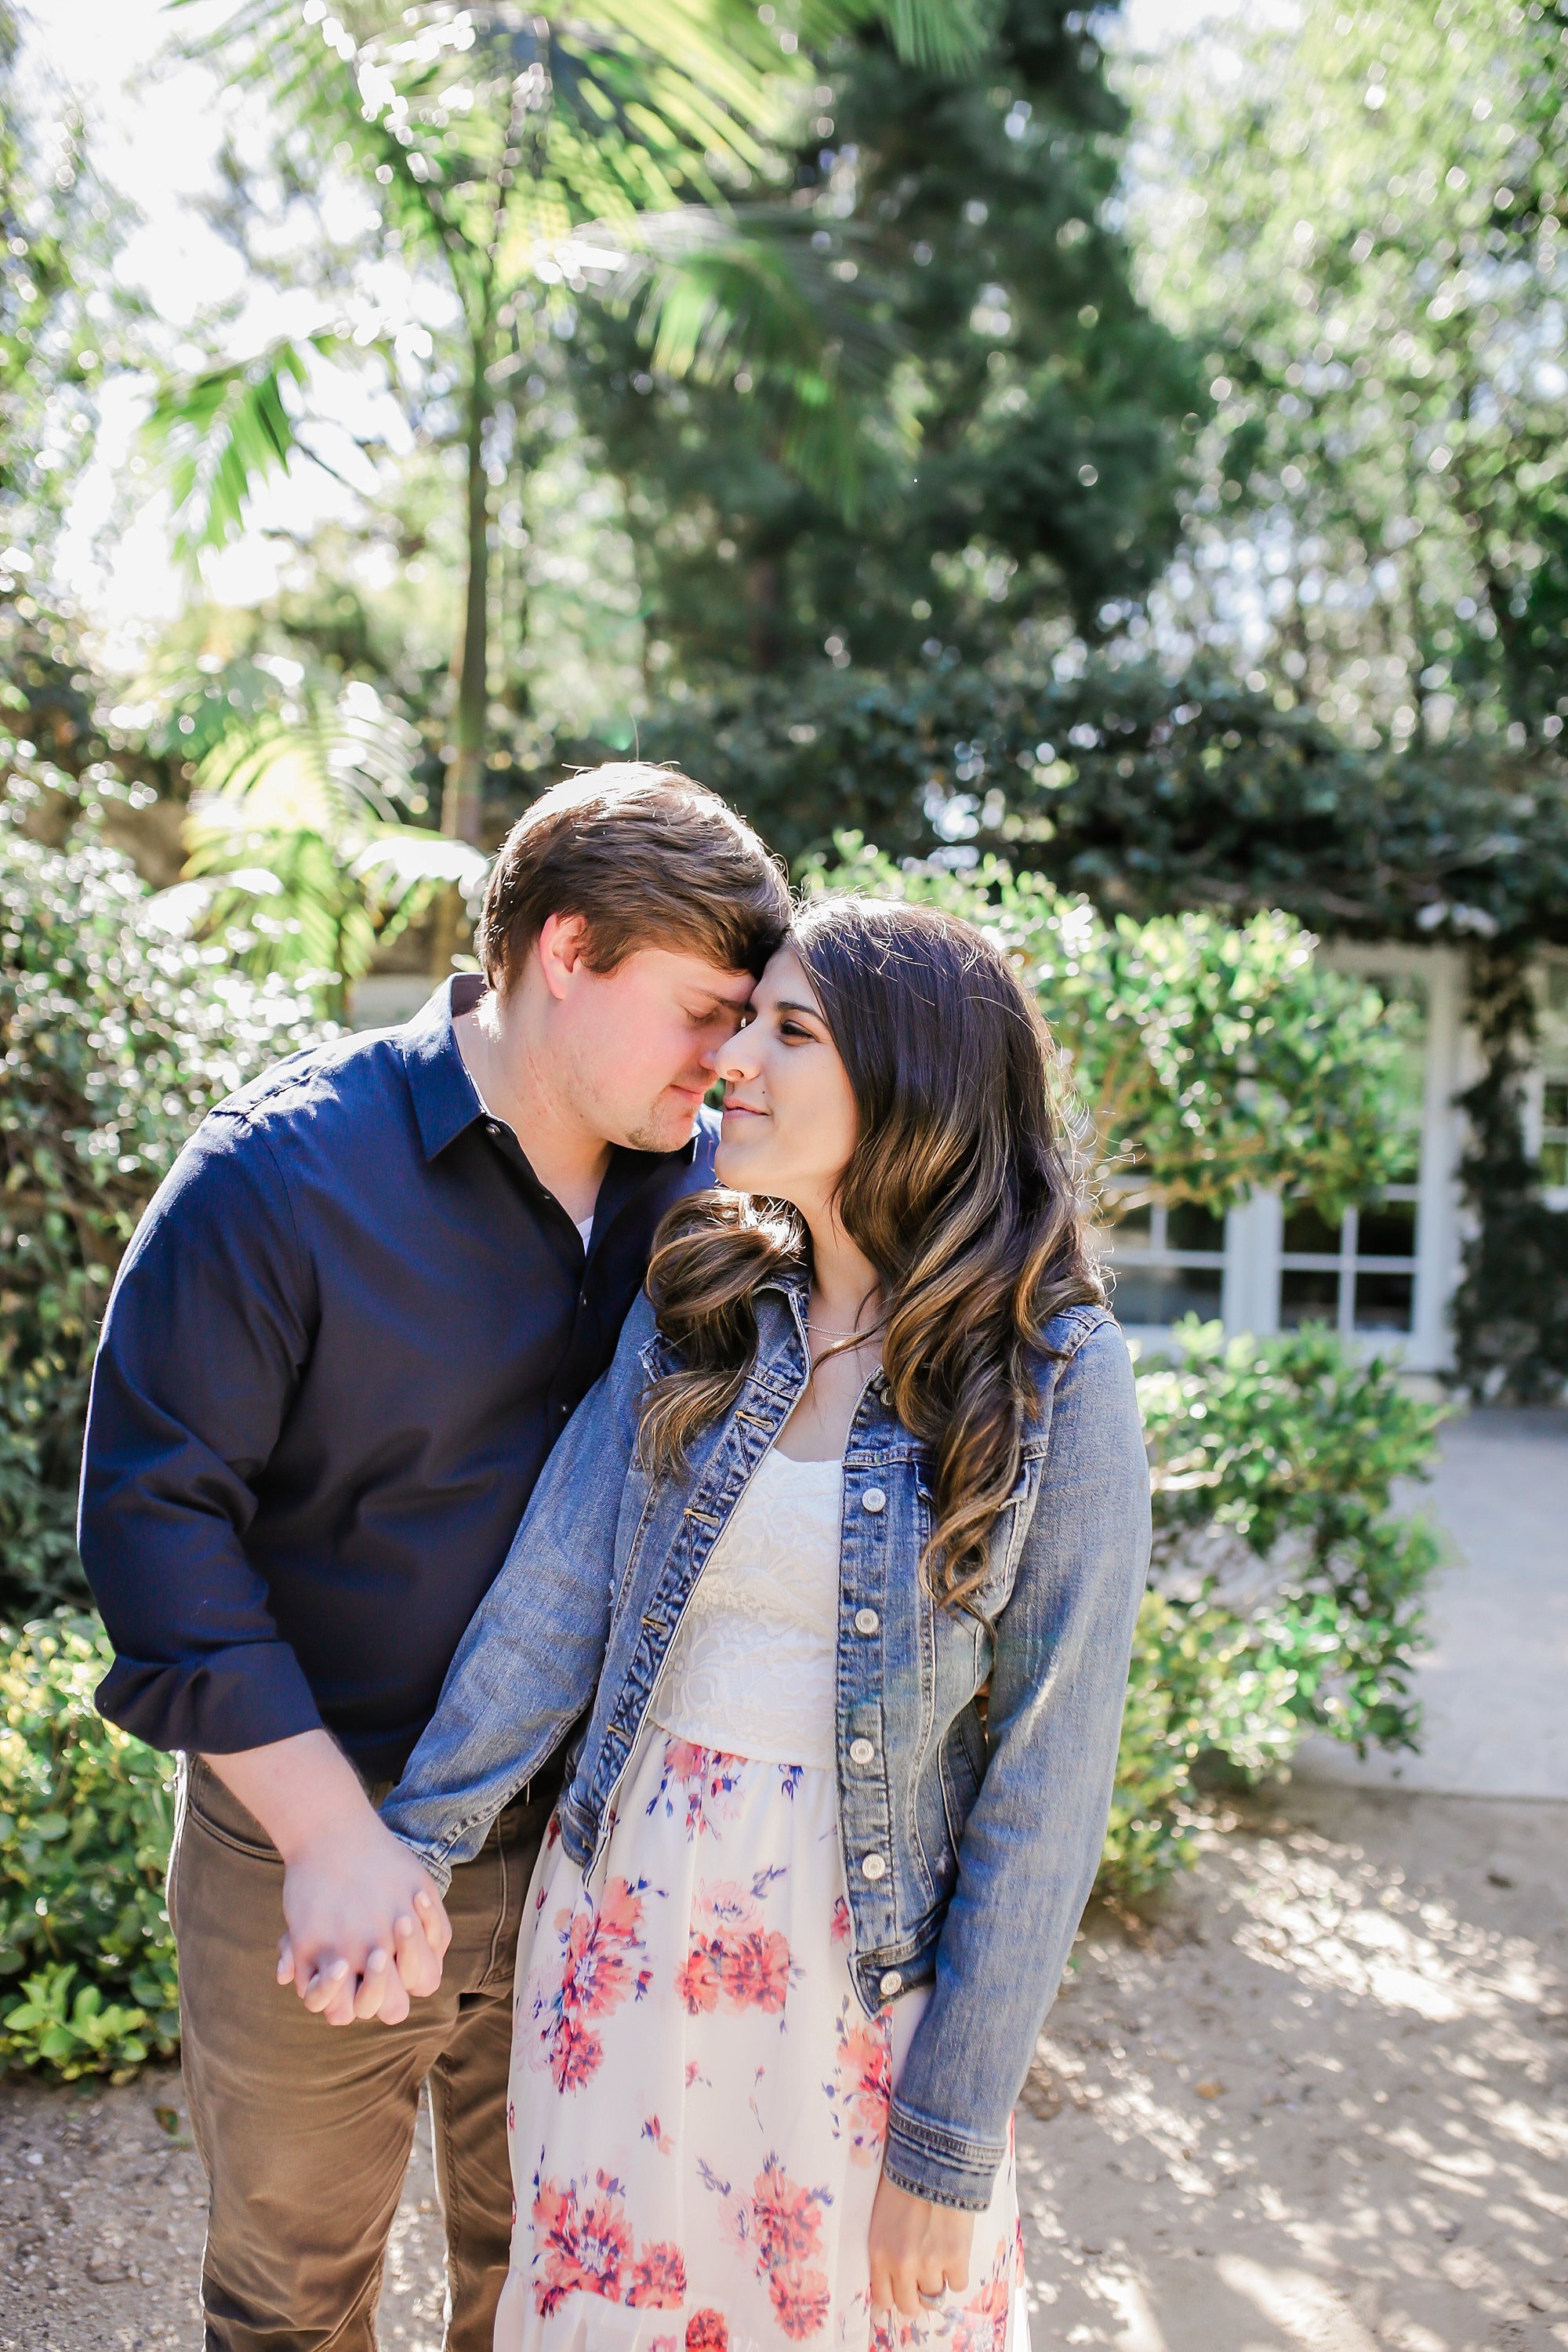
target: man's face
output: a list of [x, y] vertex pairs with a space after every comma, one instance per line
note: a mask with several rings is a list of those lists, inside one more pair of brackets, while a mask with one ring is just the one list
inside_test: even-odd
[[658, 1153], [678, 1150], [689, 1139], [701, 1101], [714, 1080], [714, 1059], [740, 1026], [756, 982], [749, 972], [724, 970], [687, 950], [651, 947], [637, 950], [611, 972], [597, 972], [577, 959], [557, 1008], [558, 1080], [584, 1124], [606, 1141]]

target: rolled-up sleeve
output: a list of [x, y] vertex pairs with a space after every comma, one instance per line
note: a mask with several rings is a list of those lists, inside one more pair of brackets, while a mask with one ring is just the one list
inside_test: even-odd
[[254, 1483], [270, 1456], [308, 1353], [315, 1307], [312, 1273], [295, 1230], [286, 1189], [262, 1130], [243, 1113], [214, 1112], [172, 1170], [128, 1250], [114, 1287], [94, 1369], [87, 1424], [79, 1525], [80, 1555], [116, 1654], [97, 1696], [100, 1711], [125, 1729], [157, 1748], [228, 1754], [319, 1727], [321, 1719], [299, 1661], [272, 1620], [265, 1581], [247, 1559], [243, 1539], [256, 1510]]

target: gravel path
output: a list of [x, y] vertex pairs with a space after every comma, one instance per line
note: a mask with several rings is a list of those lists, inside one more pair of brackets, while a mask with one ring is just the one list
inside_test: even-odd
[[[1036, 2352], [1079, 2345], [1143, 2352], [1527, 2352], [1568, 2346], [1568, 1804], [1490, 1801], [1314, 1784], [1236, 1809], [1150, 1924], [1094, 1916], [1044, 2042], [1019, 2119]], [[197, 2352], [202, 2176], [185, 2128], [177, 2074], [163, 2073], [126, 2088], [47, 2089], [25, 2082], [0, 2088], [0, 2352]], [[381, 2323], [384, 2347], [436, 2352], [439, 2342], [439, 2242], [427, 2149], [421, 2142], [397, 2223]]]

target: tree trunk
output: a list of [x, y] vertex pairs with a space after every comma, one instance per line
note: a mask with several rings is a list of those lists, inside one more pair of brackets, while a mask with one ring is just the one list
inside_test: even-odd
[[[477, 337], [472, 345], [466, 444], [467, 569], [462, 631], [455, 663], [458, 684], [453, 759], [444, 782], [441, 829], [446, 835], [480, 845], [488, 708], [489, 598], [489, 519], [483, 436], [489, 409], [485, 346]], [[460, 894], [454, 888], [445, 893], [437, 908], [432, 971], [437, 981], [447, 976], [467, 929]]]
[[780, 566], [776, 555], [771, 552], [757, 552], [747, 566], [746, 583], [750, 649], [752, 669], [761, 674], [777, 669], [783, 658]]

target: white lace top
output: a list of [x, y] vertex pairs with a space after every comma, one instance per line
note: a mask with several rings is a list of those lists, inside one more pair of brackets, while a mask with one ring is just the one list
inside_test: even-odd
[[773, 1450], [766, 1455], [710, 1554], [670, 1649], [653, 1700], [653, 1717], [662, 1729], [700, 1745], [761, 1760], [832, 1768], [835, 1756], [836, 1666], [842, 1476], [840, 1461], [796, 1462]]

